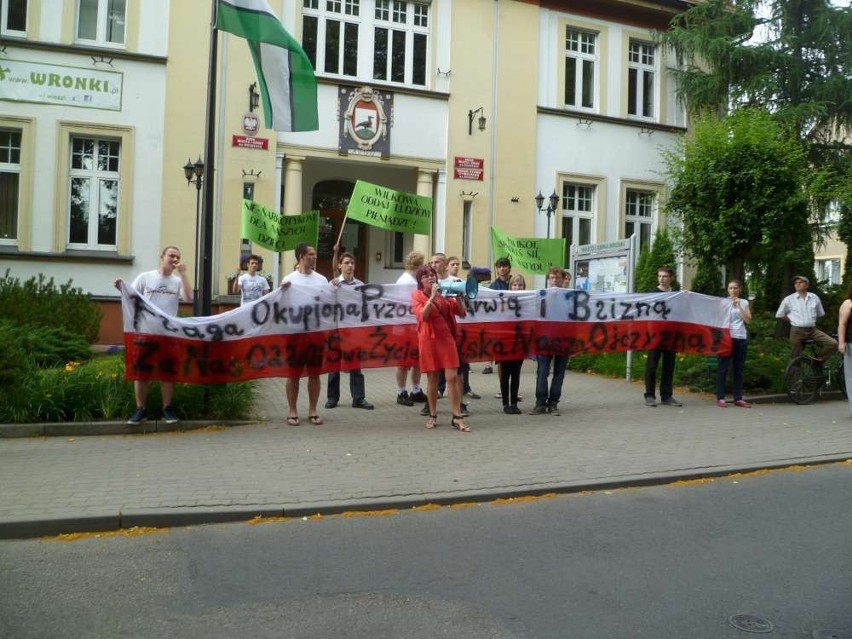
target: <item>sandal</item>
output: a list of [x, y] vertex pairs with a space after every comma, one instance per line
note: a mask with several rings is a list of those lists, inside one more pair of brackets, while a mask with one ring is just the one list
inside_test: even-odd
[[321, 425], [324, 423], [322, 419], [319, 415], [309, 415], [309, 422], [313, 425]]
[[458, 415], [453, 415], [451, 422], [454, 428], [462, 432], [471, 432], [470, 428], [464, 424], [463, 417]]
[[437, 425], [436, 421], [437, 419], [437, 415], [430, 415], [429, 418], [425, 424], [425, 428], [430, 429], [434, 429]]
[[296, 426], [300, 425], [300, 420], [298, 416], [288, 416], [287, 419], [287, 424], [291, 426]]

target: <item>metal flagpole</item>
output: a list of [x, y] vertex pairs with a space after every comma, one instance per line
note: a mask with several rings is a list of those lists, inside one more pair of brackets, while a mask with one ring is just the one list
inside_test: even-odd
[[208, 316], [212, 314], [212, 277], [214, 205], [215, 147], [215, 119], [218, 43], [218, 31], [216, 27], [217, 9], [217, 0], [212, 0], [207, 99], [205, 143], [205, 173], [202, 224], [202, 263], [201, 286], [201, 316]]

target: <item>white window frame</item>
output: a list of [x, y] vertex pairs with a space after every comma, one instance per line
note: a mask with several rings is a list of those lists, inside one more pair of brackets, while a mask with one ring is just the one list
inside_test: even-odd
[[[375, 4], [372, 27], [373, 41], [370, 76], [372, 80], [394, 84], [422, 87], [426, 87], [428, 83], [430, 54], [429, 37], [430, 24], [432, 19], [430, 2], [410, 0], [372, 0]], [[403, 34], [404, 59], [402, 80], [393, 78], [393, 60], [395, 45], [394, 33]], [[377, 34], [379, 30], [385, 31], [387, 38], [386, 45], [385, 66], [380, 75], [376, 67], [376, 50]], [[415, 41], [421, 37], [425, 42], [422, 74], [415, 75]]]
[[[601, 68], [600, 57], [600, 33], [579, 28], [571, 24], [564, 24], [564, 48], [562, 61], [564, 89], [561, 97], [563, 105], [572, 109], [588, 111], [592, 112], [597, 111]], [[569, 90], [568, 81], [568, 68], [569, 60], [575, 60], [574, 102], [569, 102], [567, 94]], [[591, 104], [587, 105], [583, 103], [586, 74], [585, 64], [591, 64], [592, 81], [590, 89], [591, 95]], [[576, 50], [571, 48], [572, 43], [569, 39], [573, 33], [578, 37]], [[582, 49], [589, 46], [593, 47], [591, 52]], [[591, 38], [591, 42], [583, 40], [587, 38]]]
[[[561, 203], [562, 217], [562, 236], [566, 241], [566, 251], [570, 251], [570, 246], [575, 243], [579, 245], [580, 237], [580, 226], [582, 221], [588, 221], [589, 227], [589, 239], [588, 244], [596, 243], [596, 227], [595, 220], [597, 208], [597, 185], [590, 183], [583, 183], [571, 181], [565, 181], [562, 185]], [[578, 208], [571, 204], [576, 204], [587, 201], [587, 208]], [[571, 233], [571, 239], [569, 239], [566, 232], [570, 227]], [[569, 193], [571, 189], [575, 190], [573, 194]], [[586, 193], [580, 194], [580, 190]]]
[[386, 232], [386, 250], [384, 264], [385, 268], [398, 268], [403, 269], [405, 266], [405, 260], [407, 256], [413, 249], [413, 235], [399, 232]]
[[[431, 71], [431, 30], [434, 19], [431, 0], [302, 0], [302, 45], [314, 64], [317, 75], [373, 83], [377, 82], [423, 89], [429, 88]], [[335, 70], [327, 70], [326, 49], [327, 35], [331, 21], [341, 24]], [[385, 78], [377, 77], [375, 72], [377, 32], [384, 29], [388, 40], [384, 71]], [[392, 79], [394, 31], [404, 35], [395, 41], [403, 48], [404, 69], [401, 80]], [[357, 49], [357, 55], [347, 57], [344, 36], [347, 23], [355, 32], [354, 42]], [[315, 43], [310, 41], [307, 19], [315, 23]], [[415, 46], [415, 42], [425, 40], [425, 50]], [[420, 51], [417, 66], [415, 70], [415, 51]]]
[[[362, 50], [362, 36], [363, 32], [361, 28], [366, 2], [361, 0], [303, 0], [302, 18], [303, 40], [304, 46], [304, 18], [312, 18], [316, 20], [316, 47], [314, 64], [316, 73], [328, 76], [346, 78], [355, 78], [359, 76], [358, 67]], [[335, 23], [339, 25], [339, 47], [336, 53], [337, 71], [326, 71], [327, 62], [326, 57], [326, 45], [329, 23]], [[355, 60], [356, 66], [353, 73], [346, 73], [345, 38], [347, 28], [355, 28], [355, 42], [357, 49]]]
[[[86, 135], [73, 135], [68, 143], [71, 154], [68, 159], [69, 177], [67, 191], [68, 203], [65, 241], [67, 249], [78, 250], [117, 251], [119, 243], [119, 224], [122, 217], [121, 202], [122, 183], [121, 185], [122, 156], [123, 152], [120, 139], [112, 137], [98, 137]], [[86, 242], [71, 242], [72, 182], [76, 179], [89, 179], [88, 199], [89, 200], [87, 238]], [[115, 202], [116, 214], [115, 219], [114, 242], [102, 244], [98, 242], [99, 217], [103, 206], [101, 186], [106, 181], [117, 181], [117, 189], [115, 193]], [[92, 168], [74, 167], [73, 161], [76, 140], [93, 140]], [[98, 161], [102, 154], [102, 144], [117, 144], [117, 170], [98, 168]]]
[[[7, 146], [0, 147], [0, 175], [17, 175], [17, 186], [14, 237], [0, 235], [0, 245], [10, 245], [14, 246], [18, 245], [21, 222], [21, 215], [22, 183], [23, 179], [22, 172], [22, 162], [24, 151], [23, 147], [25, 142], [24, 133], [20, 128], [5, 127], [0, 127], [0, 132], [7, 133], [17, 134], [17, 147], [13, 146], [10, 139], [10, 144]], [[13, 150], [17, 150], [17, 162], [4, 162], [5, 156], [11, 154]]]
[[[629, 38], [627, 52], [627, 79], [625, 88], [626, 112], [628, 117], [654, 121], [659, 117], [660, 67], [661, 48], [655, 44], [634, 38]], [[633, 82], [630, 77], [635, 74], [635, 94], [631, 104], [630, 87]], [[649, 76], [651, 80], [651, 88], [645, 86], [645, 81]], [[644, 108], [647, 104], [650, 108], [650, 113], [645, 113]]]
[[839, 256], [821, 257], [815, 260], [815, 273], [817, 281], [821, 282], [826, 281], [828, 285], [839, 285], [842, 283], [843, 269], [842, 271], [843, 259]]
[[95, 43], [100, 46], [119, 48], [125, 48], [128, 36], [127, 20], [128, 16], [128, 4], [135, 0], [124, 0], [123, 15], [116, 20], [123, 22], [123, 29], [121, 41], [110, 41], [107, 36], [109, 27], [109, 9], [116, 9], [110, 5], [116, 0], [88, 0], [97, 4], [95, 19], [95, 38], [80, 37], [80, 23], [83, 9], [82, 4], [85, 0], [77, 0], [74, 27], [75, 41], [88, 44]]
[[23, 0], [25, 15], [25, 24], [23, 30], [17, 29], [11, 29], [8, 27], [10, 3], [10, 0], [2, 0], [0, 3], [0, 32], [3, 36], [26, 37], [31, 13], [33, 9], [28, 0]]
[[[637, 251], [645, 247], [650, 249], [653, 242], [654, 235], [659, 225], [659, 213], [661, 205], [661, 197], [662, 187], [658, 185], [627, 183], [622, 185], [622, 200], [620, 226], [621, 237], [626, 239], [635, 233], [637, 237]], [[635, 201], [634, 196], [648, 196], [651, 201], [646, 203]], [[647, 235], [643, 241], [642, 227], [647, 227]], [[632, 231], [627, 228], [629, 224], [633, 225]]]

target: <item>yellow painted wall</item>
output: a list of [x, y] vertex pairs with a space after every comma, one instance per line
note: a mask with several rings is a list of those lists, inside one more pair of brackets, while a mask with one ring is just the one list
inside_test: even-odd
[[[209, 6], [205, 2], [185, 1], [171, 3], [166, 95], [168, 107], [165, 126], [163, 186], [163, 222], [161, 244], [176, 244], [181, 248], [184, 263], [195, 267], [196, 190], [193, 184], [188, 187], [182, 168], [189, 157], [193, 163], [200, 156], [204, 161], [210, 24]], [[221, 195], [222, 207], [214, 225], [213, 297], [227, 293], [227, 274], [236, 271], [239, 265], [240, 232], [239, 225], [244, 171], [262, 172], [255, 185], [255, 200], [270, 206], [274, 203], [276, 133], [262, 128], [263, 111], [256, 111], [262, 122], [258, 137], [269, 138], [269, 149], [265, 151], [230, 147], [233, 134], [243, 135], [240, 125], [242, 115], [248, 110], [248, 86], [256, 80], [246, 42], [232, 36], [219, 34], [219, 53], [226, 56], [226, 62], [219, 64], [225, 72], [224, 83], [217, 74], [218, 88], [217, 110], [224, 99], [225, 111], [216, 134], [224, 136], [224, 151], [220, 157], [217, 153], [214, 179], [221, 177], [215, 184], [214, 203]], [[270, 271], [274, 260], [268, 251], [257, 250], [265, 258], [264, 268]], [[206, 171], [205, 180], [211, 173]]]
[[[447, 172], [447, 253], [461, 254], [462, 191], [479, 193], [473, 200], [472, 256], [477, 266], [489, 265], [493, 260], [490, 249], [490, 229], [493, 224], [511, 235], [530, 235], [532, 231], [532, 197], [535, 191], [535, 150], [538, 19], [538, 7], [532, 4], [486, 0], [467, 0], [453, 3], [452, 76], [450, 97]], [[455, 179], [453, 174], [454, 156], [481, 158], [485, 161], [483, 182]], [[474, 118], [472, 134], [469, 134], [469, 112], [482, 106], [487, 122], [485, 131], [477, 130], [478, 113]], [[521, 199], [517, 204], [510, 201], [515, 195]]]

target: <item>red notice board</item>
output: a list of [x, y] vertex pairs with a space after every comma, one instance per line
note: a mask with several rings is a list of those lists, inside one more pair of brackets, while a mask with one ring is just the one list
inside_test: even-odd
[[484, 159], [478, 158], [454, 156], [454, 177], [457, 179], [483, 181], [484, 165]]

